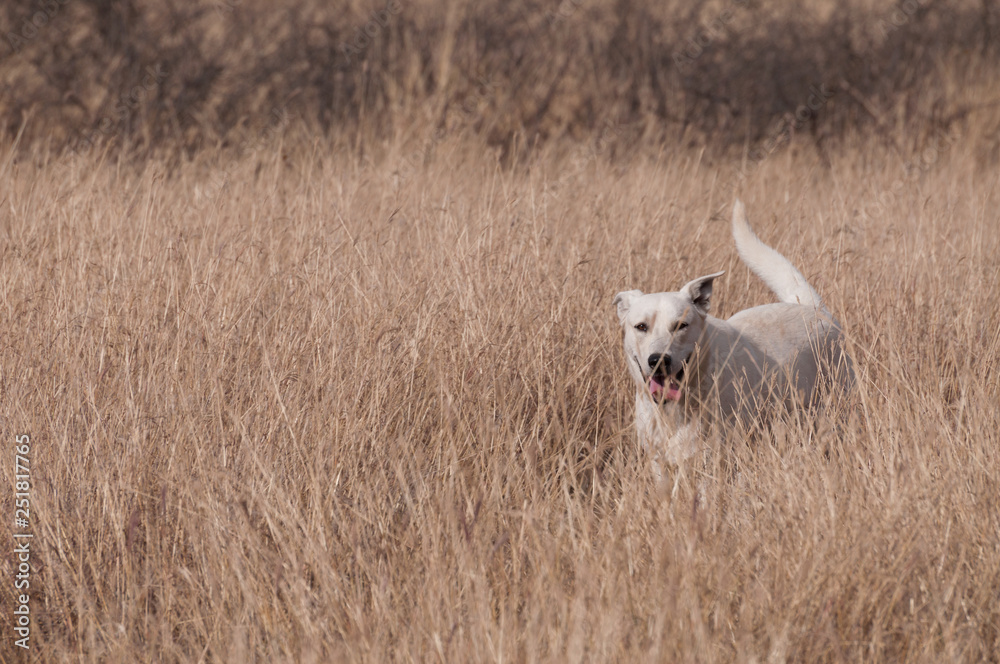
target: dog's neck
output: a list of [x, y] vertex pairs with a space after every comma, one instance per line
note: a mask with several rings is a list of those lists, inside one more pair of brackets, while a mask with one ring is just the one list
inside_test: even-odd
[[691, 388], [699, 391], [705, 387], [705, 383], [710, 377], [712, 359], [710, 336], [716, 333], [718, 319], [708, 316], [705, 321], [705, 326], [687, 363], [690, 374], [689, 384]]
[[729, 327], [726, 322], [708, 315], [705, 321], [705, 327], [687, 363], [689, 376], [684, 396], [679, 404], [690, 417], [704, 417], [718, 398], [712, 394], [715, 382], [714, 378], [715, 364], [717, 358], [713, 357], [710, 337], [717, 335], [728, 335]]

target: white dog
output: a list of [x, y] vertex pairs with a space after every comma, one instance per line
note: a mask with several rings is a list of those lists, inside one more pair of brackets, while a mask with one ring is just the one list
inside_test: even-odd
[[822, 382], [849, 388], [853, 381], [852, 362], [843, 349], [840, 328], [801, 273], [780, 254], [760, 241], [749, 227], [743, 205], [738, 199], [733, 208], [732, 231], [740, 257], [781, 301], [741, 311], [725, 321], [708, 315], [714, 280], [724, 272], [698, 277], [676, 292], [645, 294], [637, 290], [618, 293], [614, 300], [623, 330], [627, 366], [636, 386], [636, 427], [639, 440], [652, 454], [655, 469], [660, 475], [663, 463], [677, 465], [700, 449], [700, 427], [718, 422], [730, 429], [736, 422], [749, 429], [757, 426], [762, 408], [769, 402], [790, 406], [815, 404]]

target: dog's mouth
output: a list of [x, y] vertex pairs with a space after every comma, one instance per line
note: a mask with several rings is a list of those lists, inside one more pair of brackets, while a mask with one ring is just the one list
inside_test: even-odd
[[670, 376], [663, 372], [657, 372], [653, 374], [648, 378], [647, 383], [652, 398], [656, 401], [661, 403], [668, 402], [675, 402], [679, 401], [682, 395], [681, 382], [684, 376], [684, 369], [682, 366], [675, 376]]

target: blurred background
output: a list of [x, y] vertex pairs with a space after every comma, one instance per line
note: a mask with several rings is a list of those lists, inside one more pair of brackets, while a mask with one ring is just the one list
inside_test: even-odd
[[316, 0], [18, 0], [0, 8], [0, 110], [5, 138], [25, 147], [43, 143], [58, 151], [113, 144], [140, 156], [152, 150], [190, 155], [206, 148], [230, 148], [280, 132], [332, 136], [361, 151], [378, 151], [384, 143], [443, 134], [469, 134], [498, 149], [502, 159], [515, 162], [543, 146], [590, 141], [613, 157], [619, 150], [705, 148], [707, 154], [768, 152], [789, 142], [812, 146], [824, 155], [846, 140], [878, 141], [907, 154], [959, 133], [974, 141], [979, 161], [996, 163], [1000, 138], [1000, 9], [994, 0], [906, 0], [899, 2], [804, 0], [798, 2], [630, 0], [398, 0], [323, 2]]

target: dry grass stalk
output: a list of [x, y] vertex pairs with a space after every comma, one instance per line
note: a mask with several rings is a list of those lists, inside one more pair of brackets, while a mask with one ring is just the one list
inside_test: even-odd
[[[46, 661], [357, 660], [536, 661], [982, 661], [1000, 658], [1000, 523], [995, 503], [1000, 489], [1000, 259], [997, 180], [957, 145], [900, 188], [901, 162], [868, 145], [835, 155], [827, 171], [811, 155], [784, 151], [758, 164], [740, 188], [761, 235], [797, 263], [845, 323], [858, 364], [858, 418], [841, 433], [808, 419], [786, 421], [763, 441], [715, 451], [706, 475], [688, 475], [674, 498], [655, 487], [631, 435], [631, 388], [623, 369], [611, 296], [623, 287], [674, 288], [692, 275], [725, 267], [715, 300], [722, 316], [770, 297], [735, 257], [726, 223], [733, 192], [718, 188], [725, 169], [684, 153], [619, 162], [540, 158], [527, 169], [504, 170], [479, 144], [446, 136], [403, 178], [398, 157], [365, 161], [303, 141], [267, 147], [232, 163], [150, 161], [139, 171], [97, 157], [14, 160], [4, 174], [0, 316], [4, 430], [30, 433], [34, 441], [35, 655]], [[7, 638], [2, 659], [15, 657]]]

